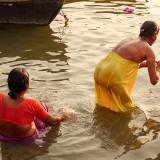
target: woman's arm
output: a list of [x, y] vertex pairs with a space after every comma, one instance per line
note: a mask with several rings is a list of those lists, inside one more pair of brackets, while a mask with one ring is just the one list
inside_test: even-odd
[[69, 118], [69, 114], [68, 113], [64, 113], [60, 116], [57, 116], [55, 117], [49, 114], [48, 115], [43, 121], [45, 123], [51, 126], [54, 126], [59, 124], [64, 121], [68, 118]]
[[153, 51], [154, 50], [149, 50], [148, 48], [147, 58], [146, 59], [146, 63], [148, 71], [148, 72], [150, 79], [151, 84], [154, 85], [158, 83], [159, 79], [159, 74], [157, 70], [158, 65], [155, 59], [155, 55]]

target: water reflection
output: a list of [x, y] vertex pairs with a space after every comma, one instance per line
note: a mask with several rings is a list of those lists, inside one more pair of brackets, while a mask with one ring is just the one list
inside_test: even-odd
[[[98, 13], [107, 13], [111, 14], [112, 17], [114, 13], [115, 14], [117, 15], [125, 13], [127, 13], [122, 10], [127, 6], [133, 8], [135, 10], [134, 15], [140, 15], [149, 14], [149, 7], [144, 3], [148, 2], [147, 0], [144, 2], [133, 0], [91, 0], [88, 2], [87, 2], [84, 0], [86, 2], [83, 2], [83, 0], [66, 0], [65, 3], [66, 4], [70, 3], [74, 3], [78, 2], [87, 3], [83, 5], [85, 10], [86, 6], [93, 8], [96, 6], [99, 9], [95, 12]], [[90, 2], [94, 2], [95, 3], [87, 4]], [[78, 7], [78, 4], [74, 6], [74, 7]], [[129, 15], [131, 15], [130, 12]]]
[[48, 130], [48, 132], [44, 135], [43, 135], [41, 139], [36, 140], [35, 142], [17, 143], [1, 142], [1, 159], [3, 160], [7, 160], [11, 159], [13, 160], [17, 160], [22, 159], [20, 160], [32, 159], [39, 156], [44, 155], [48, 153], [49, 153], [49, 147], [53, 145], [55, 144], [53, 143], [57, 143], [57, 138], [60, 137], [59, 126], [56, 126]]
[[35, 28], [29, 27], [17, 27], [19, 28], [13, 27], [1, 27], [0, 30], [0, 36], [1, 34], [0, 43], [0, 58], [5, 57], [16, 57], [16, 56], [20, 58], [19, 60], [35, 60], [33, 59], [40, 60], [46, 60], [50, 61], [53, 57], [53, 55], [55, 59], [59, 59], [61, 61], [67, 61], [69, 57], [65, 56], [67, 45], [63, 42], [62, 42], [61, 38], [56, 36], [49, 26], [45, 26], [47, 27], [33, 27]]
[[139, 148], [146, 143], [155, 139], [158, 138], [158, 133], [160, 130], [160, 123], [152, 119], [147, 119], [143, 111], [139, 109], [137, 109], [129, 114], [123, 113], [122, 114], [111, 111], [108, 109], [97, 105], [95, 108], [94, 113], [93, 123], [92, 130], [91, 130], [94, 135], [95, 133], [95, 137], [101, 140], [101, 147], [107, 149], [117, 149], [122, 146], [124, 147], [124, 152], [120, 155], [116, 157], [119, 157], [125, 154], [131, 150], [133, 150]]
[[[136, 2], [136, 0], [91, 0], [89, 1], [93, 1], [97, 3], [108, 3], [116, 1], [115, 2], [121, 1], [120, 2], [124, 1], [122, 2]], [[65, 4], [70, 3], [77, 2], [81, 2], [85, 1], [86, 3], [86, 0], [66, 0], [65, 3]]]
[[[1, 70], [0, 74], [7, 75], [10, 70], [14, 67], [25, 67], [32, 76], [34, 81], [46, 81], [47, 80], [51, 82], [53, 80], [68, 80], [68, 77], [64, 74], [68, 69], [68, 63], [69, 57], [65, 54], [67, 53], [66, 48], [68, 47], [62, 39], [61, 36], [63, 30], [63, 26], [59, 31], [58, 28], [56, 33], [48, 26], [44, 27], [0, 27], [0, 36], [1, 34], [0, 43], [0, 64]], [[6, 80], [3, 75], [0, 81], [3, 88], [5, 86]], [[37, 83], [36, 87], [40, 88], [41, 83]], [[53, 77], [53, 73], [56, 75]], [[54, 84], [49, 84], [52, 85]]]

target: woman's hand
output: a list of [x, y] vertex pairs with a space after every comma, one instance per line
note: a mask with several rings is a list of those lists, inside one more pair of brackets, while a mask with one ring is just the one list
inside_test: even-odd
[[144, 61], [140, 63], [139, 68], [143, 68], [148, 66], [147, 65], [146, 61]]
[[65, 121], [66, 120], [70, 117], [70, 114], [66, 112], [65, 112], [60, 116], [53, 116], [49, 114], [48, 115], [43, 121], [45, 123], [51, 126], [54, 126], [60, 124], [60, 123]]
[[61, 116], [61, 121], [63, 122], [69, 118], [70, 118], [70, 113], [66, 112], [64, 112]]

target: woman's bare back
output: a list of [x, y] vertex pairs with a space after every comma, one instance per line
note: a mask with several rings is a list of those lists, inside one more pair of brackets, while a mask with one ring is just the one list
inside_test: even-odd
[[[152, 52], [152, 50], [149, 44], [145, 41], [140, 38], [136, 38], [134, 39], [128, 38], [130, 39], [126, 39], [122, 41], [114, 47], [112, 51], [116, 53], [124, 58], [137, 63], [140, 63], [148, 58], [147, 57], [148, 52]], [[153, 55], [151, 54], [150, 54], [151, 56]]]
[[33, 123], [31, 126], [21, 126], [15, 123], [6, 121], [4, 120], [5, 121], [0, 121], [0, 135], [7, 136], [5, 137], [20, 138], [26, 138], [31, 136], [35, 133], [36, 129], [34, 122]]

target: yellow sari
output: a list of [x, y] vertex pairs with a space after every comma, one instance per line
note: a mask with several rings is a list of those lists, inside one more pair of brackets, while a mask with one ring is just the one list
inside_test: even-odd
[[94, 74], [95, 86], [95, 94], [96, 104], [100, 105], [101, 106], [106, 107], [114, 111], [119, 112], [125, 112], [135, 108], [135, 104], [133, 102], [131, 98], [131, 93], [137, 76], [139, 65], [139, 63], [136, 63], [123, 58], [117, 54], [111, 51], [108, 55], [97, 64]]

